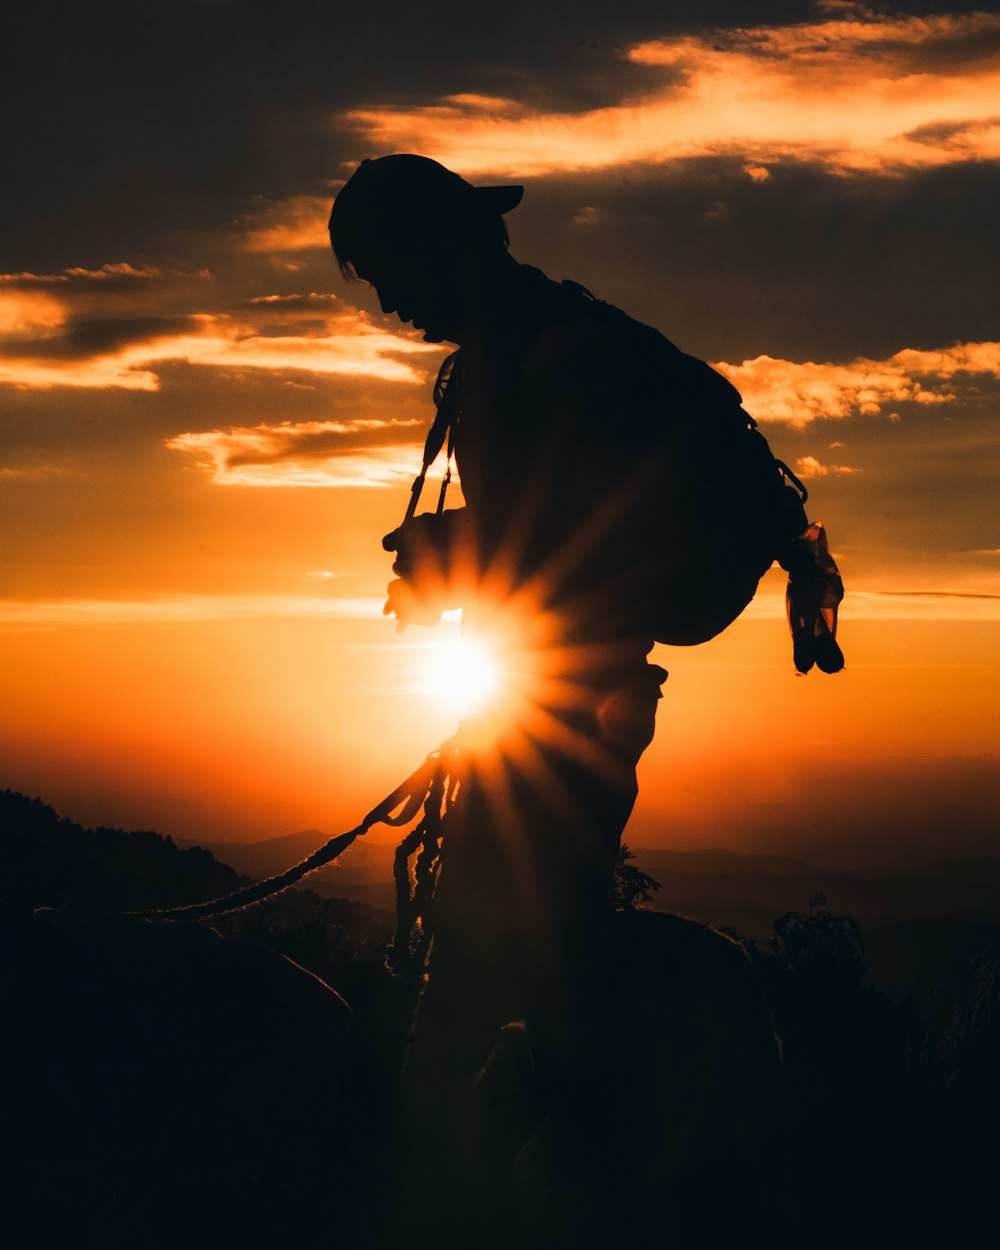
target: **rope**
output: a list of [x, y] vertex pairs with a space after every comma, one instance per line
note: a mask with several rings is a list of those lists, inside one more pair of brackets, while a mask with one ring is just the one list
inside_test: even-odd
[[[302, 861], [276, 876], [213, 900], [163, 909], [148, 909], [124, 914], [142, 920], [183, 921], [200, 920], [229, 913], [271, 898], [335, 859], [376, 823], [398, 826], [409, 824], [423, 807], [428, 808], [420, 825], [402, 841], [404, 845], [424, 828], [428, 832], [414, 843], [414, 850], [440, 825], [441, 796], [445, 791], [447, 772], [443, 770], [445, 758], [457, 755], [454, 738], [448, 740], [428, 756], [424, 763], [387, 797], [369, 812], [357, 827], [330, 840]], [[425, 907], [426, 883], [416, 912], [414, 913], [407, 936]], [[437, 825], [431, 812], [433, 796], [438, 799]], [[400, 894], [397, 879], [397, 900]], [[423, 875], [426, 882], [426, 865]]]
[[[443, 744], [437, 757], [435, 771], [428, 788], [422, 819], [414, 829], [402, 839], [395, 853], [393, 871], [396, 889], [397, 928], [392, 941], [386, 951], [386, 965], [395, 975], [422, 975], [426, 968], [433, 932], [432, 904], [441, 863], [441, 845], [444, 822], [454, 802], [460, 784], [456, 766], [460, 757], [454, 737]], [[411, 890], [410, 860], [417, 853]]]

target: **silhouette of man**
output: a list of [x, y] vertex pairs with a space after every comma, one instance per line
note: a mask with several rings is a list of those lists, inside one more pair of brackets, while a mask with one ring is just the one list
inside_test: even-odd
[[[664, 670], [646, 660], [655, 638], [649, 591], [678, 540], [704, 513], [687, 505], [703, 488], [691, 466], [718, 460], [702, 432], [684, 420], [669, 421], [697, 390], [699, 404], [739, 405], [737, 393], [708, 367], [574, 284], [555, 282], [509, 255], [504, 214], [520, 203], [522, 187], [476, 187], [424, 156], [396, 155], [363, 162], [338, 194], [330, 219], [331, 244], [344, 275], [373, 285], [383, 310], [423, 331], [426, 341], [458, 344], [439, 381], [466, 507], [415, 517], [385, 540], [397, 554], [386, 610], [405, 622], [433, 623], [444, 608], [463, 607], [463, 628], [488, 634], [505, 655], [508, 689], [502, 710], [470, 754], [458, 802], [446, 825], [434, 915], [435, 942], [413, 1058], [419, 1114], [441, 1126], [441, 1137], [461, 1142], [460, 1116], [443, 1089], [469, 1089], [503, 1023], [524, 1019], [553, 1131], [565, 1155], [574, 1156], [584, 1245], [609, 1245], [614, 1216], [609, 1190], [624, 1161], [613, 1158], [607, 1048], [602, 1027], [598, 937], [608, 906], [620, 838], [636, 797], [635, 765], [651, 738]], [[686, 642], [690, 602], [711, 613], [713, 584], [699, 581], [697, 558], [678, 570], [673, 631]], [[747, 580], [746, 603], [771, 556], [764, 536]], [[726, 560], [725, 529], [733, 517], [721, 517], [709, 539]], [[664, 527], [664, 497], [675, 501], [668, 531]]]
[[[436, 621], [442, 608], [463, 606], [463, 628], [489, 633], [521, 681], [517, 733], [527, 737], [507, 763], [537, 784], [549, 769], [553, 825], [575, 824], [539, 881], [549, 912], [573, 863], [587, 861], [592, 905], [605, 906], [621, 832], [635, 797], [634, 765], [650, 739], [664, 670], [645, 661], [654, 641], [639, 595], [630, 592], [635, 575], [635, 511], [625, 493], [649, 452], [650, 388], [663, 389], [655, 377], [656, 361], [634, 331], [660, 337], [619, 314], [610, 318], [578, 287], [556, 283], [509, 255], [503, 214], [519, 204], [522, 187], [474, 187], [435, 162], [413, 154], [364, 161], [338, 195], [329, 223], [333, 248], [343, 271], [374, 286], [383, 310], [422, 330], [427, 341], [460, 344], [451, 372], [449, 400], [457, 411], [453, 439], [466, 507], [417, 517], [390, 538], [398, 553], [386, 608], [403, 621]], [[581, 793], [577, 772], [589, 782]]]

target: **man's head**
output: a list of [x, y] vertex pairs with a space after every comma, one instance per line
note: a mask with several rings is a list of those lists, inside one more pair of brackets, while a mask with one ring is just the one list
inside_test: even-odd
[[367, 281], [376, 288], [383, 309], [424, 330], [427, 340], [456, 339], [465, 310], [468, 270], [505, 256], [508, 239], [503, 214], [518, 205], [523, 187], [475, 187], [436, 162], [418, 155], [402, 154], [364, 161], [337, 195], [329, 222], [331, 242], [341, 270], [349, 279]]

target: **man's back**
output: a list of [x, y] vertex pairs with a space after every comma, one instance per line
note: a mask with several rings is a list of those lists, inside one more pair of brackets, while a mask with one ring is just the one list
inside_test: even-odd
[[[604, 645], [625, 654], [646, 654], [655, 636], [667, 640], [674, 619], [678, 642], [694, 640], [700, 618], [732, 620], [733, 577], [744, 606], [773, 555], [762, 527], [767, 510], [760, 494], [771, 486], [769, 452], [750, 428], [736, 389], [706, 365], [682, 353], [658, 332], [597, 299], [573, 283], [555, 283], [530, 266], [519, 266], [482, 333], [461, 347], [455, 373], [459, 416], [455, 444], [477, 560], [486, 578], [504, 576], [512, 586], [530, 586], [536, 610], [557, 611], [559, 633], [569, 645]], [[720, 570], [728, 577], [726, 601], [717, 608], [712, 601]], [[748, 474], [744, 458], [762, 451], [769, 463]], [[738, 527], [739, 548], [731, 539]]]

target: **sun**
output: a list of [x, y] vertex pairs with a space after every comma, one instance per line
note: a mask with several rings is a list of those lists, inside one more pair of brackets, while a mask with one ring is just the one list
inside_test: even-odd
[[421, 684], [422, 691], [440, 704], [458, 712], [466, 712], [482, 706], [497, 693], [499, 686], [499, 670], [496, 658], [485, 644], [462, 638], [430, 645], [427, 649]]

